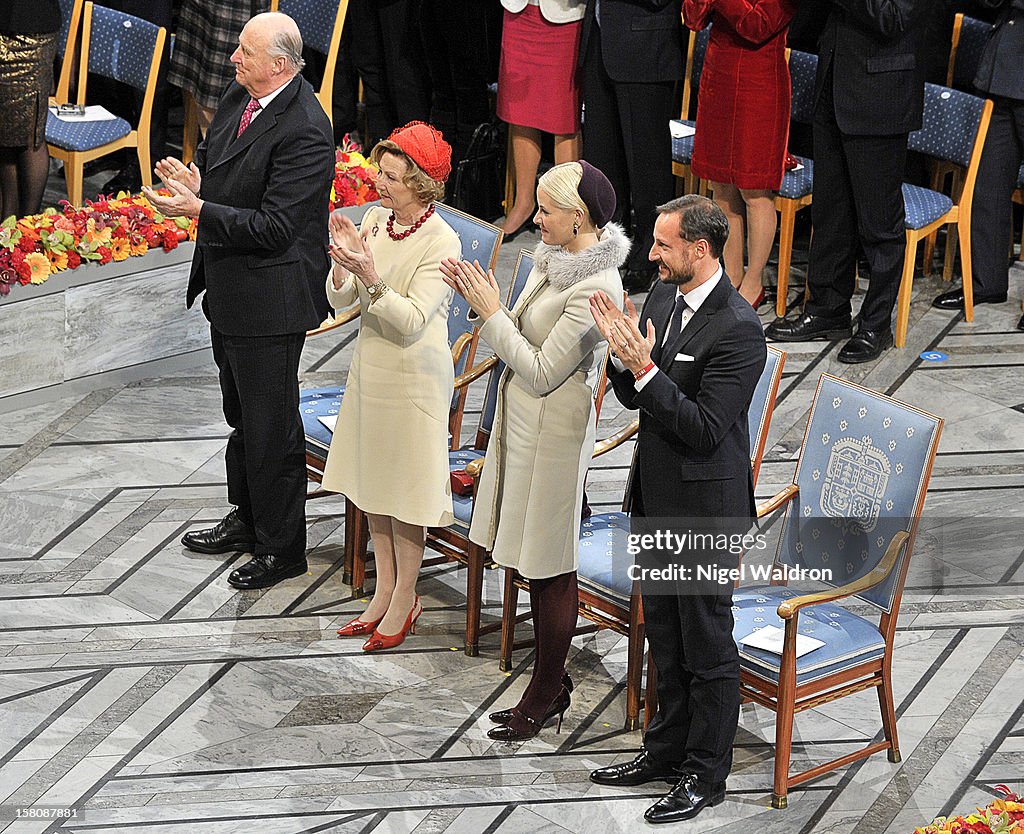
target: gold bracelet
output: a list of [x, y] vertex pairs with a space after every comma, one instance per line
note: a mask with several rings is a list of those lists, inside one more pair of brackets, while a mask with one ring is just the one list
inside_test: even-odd
[[372, 304], [381, 298], [390, 288], [383, 279], [379, 279], [377, 282], [367, 287], [367, 291], [371, 305]]

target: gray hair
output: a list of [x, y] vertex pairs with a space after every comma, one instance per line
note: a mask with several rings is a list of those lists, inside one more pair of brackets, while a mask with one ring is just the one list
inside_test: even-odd
[[269, 56], [273, 58], [280, 57], [285, 57], [290, 68], [296, 73], [300, 72], [305, 66], [305, 62], [302, 56], [303, 44], [300, 36], [297, 31], [292, 31], [288, 29], [283, 29], [276, 32], [267, 51]]
[[693, 242], [703, 239], [708, 242], [712, 257], [720, 258], [729, 233], [728, 221], [722, 209], [708, 198], [694, 194], [687, 194], [655, 207], [658, 214], [679, 214], [679, 234], [682, 239]]

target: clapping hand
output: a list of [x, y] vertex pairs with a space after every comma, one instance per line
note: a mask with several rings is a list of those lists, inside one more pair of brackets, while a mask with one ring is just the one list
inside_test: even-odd
[[172, 180], [178, 182], [194, 194], [198, 195], [200, 190], [202, 178], [199, 170], [193, 162], [187, 168], [179, 159], [168, 157], [156, 162], [155, 173], [167, 189], [171, 190], [169, 184]]
[[639, 329], [639, 315], [631, 300], [627, 298], [625, 312], [619, 310], [608, 295], [602, 291], [597, 291], [590, 298], [591, 312], [599, 330], [612, 347], [614, 353], [631, 372], [638, 373], [651, 363], [651, 352], [656, 342], [656, 334], [654, 324], [648, 319], [646, 338]]
[[361, 235], [352, 220], [336, 209], [329, 217], [329, 226], [331, 241], [328, 252], [332, 260], [353, 274], [367, 287], [371, 286], [379, 280], [375, 268], [373, 256], [364, 235]]
[[204, 202], [190, 189], [176, 179], [170, 179], [165, 182], [166, 189], [170, 192], [169, 196], [159, 194], [148, 186], [143, 186], [142, 193], [157, 210], [166, 217], [186, 217], [195, 218], [199, 216]]
[[500, 309], [501, 305], [499, 287], [492, 271], [485, 272], [476, 259], [472, 264], [467, 261], [450, 258], [441, 261], [440, 267], [446, 284], [465, 298], [475, 312], [485, 321]]

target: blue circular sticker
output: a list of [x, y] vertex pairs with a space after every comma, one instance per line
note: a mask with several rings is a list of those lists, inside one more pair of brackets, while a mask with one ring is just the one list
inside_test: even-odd
[[947, 360], [949, 356], [943, 352], [935, 351], [927, 351], [920, 354], [920, 359], [932, 362], [939, 362]]

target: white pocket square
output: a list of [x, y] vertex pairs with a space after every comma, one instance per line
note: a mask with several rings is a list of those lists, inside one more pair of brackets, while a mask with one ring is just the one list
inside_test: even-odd
[[680, 352], [676, 356], [674, 361], [692, 362], [696, 359], [691, 355]]

